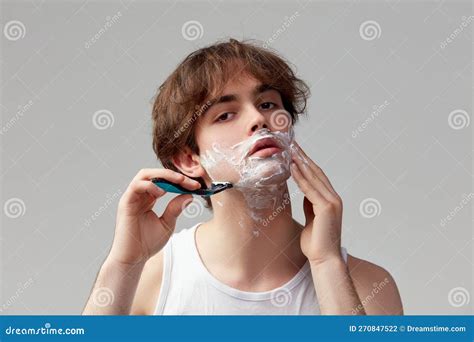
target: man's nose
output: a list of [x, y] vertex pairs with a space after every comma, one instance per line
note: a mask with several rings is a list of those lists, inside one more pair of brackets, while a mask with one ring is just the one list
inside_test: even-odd
[[251, 118], [250, 121], [250, 125], [249, 123], [250, 130], [249, 135], [251, 135], [256, 131], [260, 129], [265, 128], [269, 129], [267, 121], [265, 116], [254, 107], [252, 107], [249, 114]]

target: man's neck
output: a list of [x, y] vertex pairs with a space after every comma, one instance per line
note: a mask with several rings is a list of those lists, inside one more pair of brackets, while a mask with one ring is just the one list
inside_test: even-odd
[[306, 260], [300, 246], [300, 235], [302, 227], [292, 217], [291, 203], [286, 182], [278, 186], [267, 189], [250, 189], [246, 192], [232, 188], [212, 197], [212, 201], [214, 214], [212, 219], [201, 226], [196, 236], [196, 240], [201, 257], [211, 273], [224, 273], [225, 269], [233, 275], [229, 278], [239, 279], [249, 286], [266, 278], [276, 279], [272, 286], [278, 286], [277, 282], [287, 280], [301, 268]]

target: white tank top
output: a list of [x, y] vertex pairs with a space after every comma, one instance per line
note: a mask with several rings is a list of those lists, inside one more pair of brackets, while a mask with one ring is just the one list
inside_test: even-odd
[[[238, 290], [227, 285], [218, 280], [210, 273], [202, 262], [195, 243], [195, 232], [200, 223], [174, 234], [164, 248], [164, 257], [162, 281], [158, 300], [155, 311], [155, 315], [319, 315], [320, 311], [308, 261], [304, 265], [292, 279], [282, 286], [269, 291], [259, 292], [250, 292]], [[347, 263], [347, 250], [341, 246], [341, 254]]]

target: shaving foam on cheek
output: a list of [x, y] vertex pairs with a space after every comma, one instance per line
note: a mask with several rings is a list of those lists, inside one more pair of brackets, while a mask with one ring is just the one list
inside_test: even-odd
[[[249, 216], [256, 222], [262, 222], [268, 210], [273, 210], [283, 201], [286, 188], [286, 181], [290, 176], [291, 152], [293, 148], [294, 132], [290, 125], [287, 132], [272, 132], [267, 129], [263, 129], [258, 131], [248, 139], [229, 147], [222, 146], [215, 142], [210, 149], [205, 151], [201, 158], [201, 164], [206, 170], [212, 181], [228, 181], [233, 183], [234, 189], [241, 192], [247, 204]], [[257, 141], [264, 138], [273, 138], [281, 148], [281, 151], [268, 157], [261, 157], [248, 155], [252, 148]]]
[[[222, 146], [216, 142], [213, 143], [211, 149], [205, 151], [201, 158], [201, 164], [208, 173], [212, 181], [228, 181], [232, 182], [235, 188], [243, 188], [263, 186], [282, 182], [289, 178], [290, 174], [289, 166], [291, 161], [291, 154], [290, 150], [294, 137], [294, 132], [291, 126], [287, 132], [271, 132], [267, 129], [263, 129], [258, 131], [249, 138], [243, 141], [229, 147]], [[264, 138], [272, 138], [278, 143], [282, 151], [268, 157], [248, 156], [251, 149], [257, 141]]]

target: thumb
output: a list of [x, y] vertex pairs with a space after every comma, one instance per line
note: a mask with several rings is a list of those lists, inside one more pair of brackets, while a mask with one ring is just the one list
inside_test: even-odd
[[177, 218], [181, 213], [185, 207], [191, 203], [193, 199], [193, 196], [189, 194], [182, 194], [173, 198], [168, 204], [162, 216], [162, 219], [167, 229], [174, 229], [176, 222]]
[[307, 225], [314, 220], [315, 215], [313, 209], [313, 204], [308, 200], [306, 196], [304, 197], [303, 206], [304, 212], [306, 220], [306, 224], [304, 225]]

